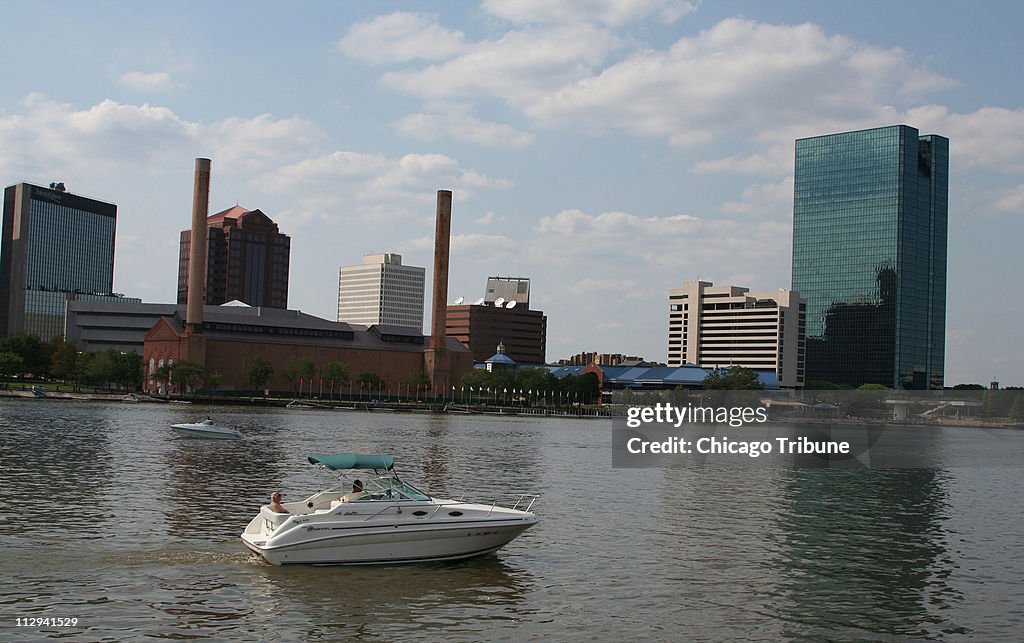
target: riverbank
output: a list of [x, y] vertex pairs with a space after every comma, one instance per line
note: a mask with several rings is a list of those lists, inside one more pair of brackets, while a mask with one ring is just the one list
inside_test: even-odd
[[343, 410], [385, 413], [445, 413], [449, 414], [580, 418], [585, 419], [606, 419], [614, 417], [608, 409], [593, 407], [555, 408], [519, 407], [495, 405], [470, 405], [439, 402], [389, 401], [382, 400], [362, 401], [330, 401], [269, 397], [156, 397], [143, 394], [135, 394], [39, 390], [25, 388], [0, 390], [0, 398], [16, 398], [41, 401], [55, 400], [99, 402], [115, 402], [129, 404], [170, 404], [204, 406], [235, 406], [291, 408], [309, 410]]

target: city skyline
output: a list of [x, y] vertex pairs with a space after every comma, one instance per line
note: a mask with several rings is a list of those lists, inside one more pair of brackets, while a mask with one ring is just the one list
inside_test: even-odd
[[[289, 306], [332, 320], [338, 266], [369, 252], [398, 252], [412, 265], [430, 265], [435, 190], [454, 192], [449, 300], [476, 298], [481, 274], [529, 274], [534, 306], [548, 314], [548, 354], [553, 360], [587, 350], [633, 354], [665, 361], [665, 292], [690, 279], [742, 284], [754, 290], [790, 289], [794, 143], [797, 138], [901, 123], [950, 138], [949, 266], [945, 382], [1023, 384], [1024, 341], [1016, 319], [1024, 299], [1015, 241], [1024, 237], [1024, 98], [1013, 78], [1024, 54], [1014, 29], [1024, 15], [1017, 5], [986, 13], [952, 3], [818, 7], [794, 2], [701, 4], [661, 0], [549, 4], [522, 0], [451, 8], [413, 3], [283, 6], [266, 3], [220, 3], [201, 11], [167, 2], [131, 7], [37, 3], [7, 7], [8, 19], [24, 26], [0, 45], [9, 61], [0, 90], [0, 174], [5, 184], [64, 182], [71, 193], [119, 204], [114, 290], [151, 302], [175, 302], [178, 231], [189, 225], [192, 157], [212, 157], [211, 211], [256, 202], [293, 238]], [[44, 30], [60, 47], [34, 48]]]

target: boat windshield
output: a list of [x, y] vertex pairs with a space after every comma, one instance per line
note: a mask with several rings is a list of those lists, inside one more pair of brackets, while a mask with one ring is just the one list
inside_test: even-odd
[[394, 477], [383, 476], [366, 481], [364, 485], [364, 494], [355, 500], [407, 500], [428, 501], [429, 497], [414, 487]]

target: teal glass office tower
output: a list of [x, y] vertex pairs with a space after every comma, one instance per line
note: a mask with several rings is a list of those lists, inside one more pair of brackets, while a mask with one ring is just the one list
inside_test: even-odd
[[23, 183], [5, 188], [2, 227], [0, 239], [0, 337], [27, 334], [37, 335], [45, 342], [55, 336], [63, 336], [65, 306], [69, 298], [91, 299], [116, 298], [112, 296], [116, 213], [116, 205], [64, 192], [63, 185], [54, 184], [54, 189]]
[[948, 195], [948, 139], [935, 135], [920, 136], [917, 130], [906, 124], [799, 139], [795, 147], [793, 262], [792, 286], [806, 302], [806, 381], [820, 380], [853, 385], [875, 383], [902, 389], [942, 389], [944, 381]]

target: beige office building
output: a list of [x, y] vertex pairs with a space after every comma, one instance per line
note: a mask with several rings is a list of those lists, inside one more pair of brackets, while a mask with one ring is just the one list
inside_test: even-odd
[[378, 324], [411, 327], [422, 333], [424, 301], [425, 268], [401, 264], [401, 255], [387, 253], [365, 255], [361, 265], [342, 266], [339, 270], [338, 321], [366, 325]]
[[799, 388], [804, 386], [805, 337], [805, 303], [796, 292], [787, 290], [751, 292], [746, 288], [735, 286], [714, 286], [711, 282], [689, 281], [680, 288], [669, 291], [669, 324], [668, 363], [670, 367], [691, 364], [704, 368], [725, 368], [735, 365], [759, 371], [775, 371], [779, 387]]

